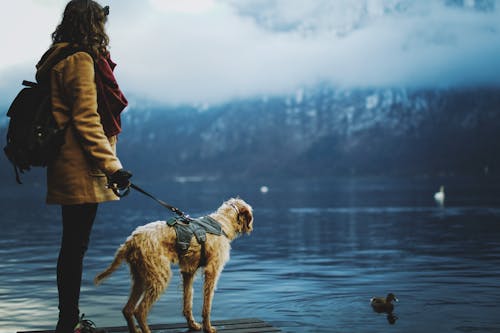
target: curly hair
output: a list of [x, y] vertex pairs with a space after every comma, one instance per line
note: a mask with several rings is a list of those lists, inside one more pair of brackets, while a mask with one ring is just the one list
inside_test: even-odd
[[104, 8], [99, 4], [92, 0], [72, 0], [66, 5], [62, 20], [55, 30], [52, 34], [52, 40], [53, 44], [63, 42], [67, 42], [71, 44], [75, 44], [89, 52], [95, 58], [108, 53], [109, 38], [106, 33], [104, 26], [107, 20], [107, 15], [109, 12], [109, 7]]

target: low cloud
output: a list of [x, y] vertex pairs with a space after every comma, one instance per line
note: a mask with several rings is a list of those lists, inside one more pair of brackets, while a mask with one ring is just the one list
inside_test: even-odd
[[[185, 6], [179, 6], [172, 0], [141, 2], [124, 2], [120, 0], [108, 0], [111, 7], [108, 30], [111, 37], [112, 55], [118, 65], [116, 73], [122, 87], [129, 95], [171, 103], [215, 103], [235, 98], [286, 93], [301, 86], [325, 81], [341, 87], [362, 87], [401, 86], [429, 88], [486, 85], [500, 85], [500, 14], [496, 1], [490, 1], [486, 11], [477, 5], [479, 1], [466, 0], [463, 6], [450, 6], [451, 1], [383, 0], [332, 1], [322, 0], [213, 0], [187, 1]], [[0, 55], [0, 75], [9, 71], [12, 78], [12, 66], [31, 68], [50, 42], [49, 36], [59, 19], [65, 2], [56, 0], [14, 2], [13, 7], [18, 7], [1, 27], [3, 31], [18, 30], [17, 37], [2, 35], [0, 42], [9, 50], [8, 55]], [[16, 15], [20, 11], [27, 21], [40, 28], [35, 32], [24, 25]], [[4, 90], [9, 83], [0, 76], [0, 89]]]

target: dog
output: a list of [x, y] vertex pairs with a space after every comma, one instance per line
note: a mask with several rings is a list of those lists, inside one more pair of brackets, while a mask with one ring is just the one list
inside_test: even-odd
[[[217, 329], [211, 325], [210, 317], [213, 297], [216, 284], [225, 264], [228, 262], [230, 253], [230, 242], [242, 234], [250, 234], [253, 229], [253, 208], [240, 198], [231, 198], [223, 203], [218, 209], [208, 216], [220, 224], [223, 234], [219, 236], [207, 233], [204, 244], [200, 244], [196, 237], [192, 237], [187, 251], [181, 253], [176, 246], [176, 231], [164, 221], [153, 222], [137, 228], [118, 249], [112, 263], [102, 272], [95, 277], [94, 281], [97, 286], [102, 280], [110, 276], [121, 264], [125, 260], [129, 265], [132, 283], [130, 296], [122, 312], [127, 322], [129, 333], [139, 333], [134, 321], [134, 316], [143, 333], [152, 333], [147, 323], [147, 316], [152, 306], [166, 289], [172, 275], [171, 264], [178, 264], [181, 272], [183, 283], [183, 314], [187, 321], [189, 329], [215, 333]], [[201, 266], [204, 271], [202, 325], [196, 322], [192, 313], [193, 291], [193, 283], [195, 274]]]

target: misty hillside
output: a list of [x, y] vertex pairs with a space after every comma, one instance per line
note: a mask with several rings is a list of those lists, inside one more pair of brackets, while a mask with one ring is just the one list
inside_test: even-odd
[[[337, 90], [324, 86], [319, 88], [300, 90], [289, 96], [236, 101], [213, 107], [148, 107], [132, 106], [123, 115], [123, 131], [118, 145], [119, 154], [126, 167], [139, 174], [160, 178], [185, 177], [217, 177], [223, 175], [257, 177], [318, 177], [344, 175], [381, 175], [498, 174], [500, 170], [500, 90], [491, 89], [424, 91], [413, 91], [401, 89], [385, 89], [356, 91]], [[4, 157], [1, 164], [2, 175], [12, 177], [12, 169]], [[3, 127], [1, 135], [6, 135]]]
[[294, 95], [278, 98], [265, 98], [234, 102], [206, 109], [180, 108], [131, 109], [124, 116], [124, 131], [120, 143], [120, 154], [131, 168], [164, 176], [219, 176], [223, 174], [254, 176], [296, 176], [300, 177], [354, 174], [358, 175], [459, 174], [476, 174], [500, 172], [500, 96], [498, 90], [409, 91], [401, 89], [389, 89], [357, 91], [344, 91], [323, 87], [317, 89], [297, 91]]

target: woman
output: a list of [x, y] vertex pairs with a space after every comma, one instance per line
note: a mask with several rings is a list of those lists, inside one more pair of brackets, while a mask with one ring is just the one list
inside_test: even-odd
[[58, 156], [47, 168], [47, 204], [61, 204], [63, 229], [61, 246], [57, 266], [57, 281], [59, 297], [59, 318], [56, 329], [56, 333], [65, 333], [72, 332], [88, 321], [79, 321], [79, 301], [83, 258], [87, 249], [92, 226], [96, 215], [98, 203], [119, 199], [107, 185], [111, 184], [122, 189], [128, 186], [131, 174], [123, 169], [115, 150], [116, 136], [120, 131], [120, 112], [127, 106], [127, 101], [121, 92], [113, 75], [114, 64], [110, 59], [108, 49], [109, 40], [104, 27], [110, 7], [104, 8], [93, 0], [72, 0], [66, 6], [62, 20], [52, 35], [53, 45], [43, 56], [37, 66], [37, 81], [50, 80], [53, 113], [59, 127], [66, 127], [65, 142]]

